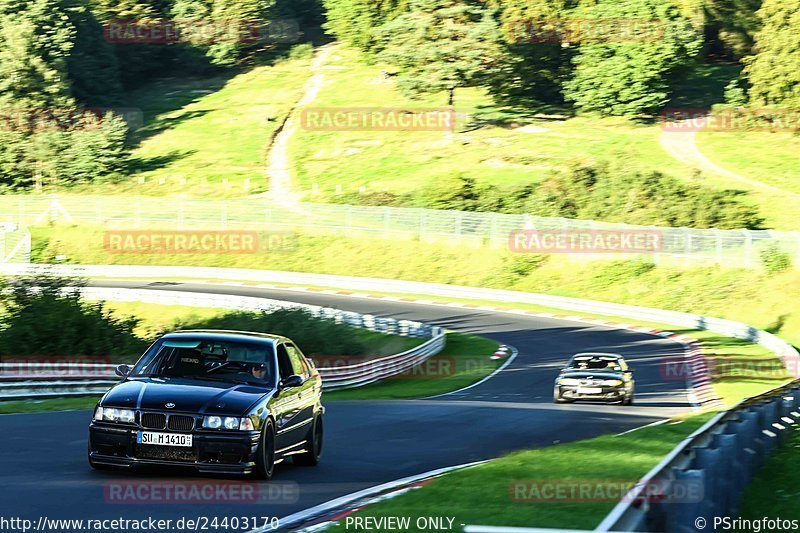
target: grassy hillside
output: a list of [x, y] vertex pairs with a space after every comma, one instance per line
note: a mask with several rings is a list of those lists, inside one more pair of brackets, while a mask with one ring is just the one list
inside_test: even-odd
[[[186, 79], [168, 78], [146, 86], [127, 96], [127, 106], [142, 110], [146, 125], [134, 134], [135, 148], [132, 155], [132, 175], [119, 183], [90, 185], [69, 189], [76, 192], [171, 195], [180, 193], [203, 196], [238, 196], [265, 191], [268, 187], [265, 172], [265, 151], [271, 138], [300, 96], [308, 77], [309, 54], [296, 54], [297, 58], [272, 58], [244, 72], [224, 78]], [[250, 188], [245, 187], [248, 179]]]

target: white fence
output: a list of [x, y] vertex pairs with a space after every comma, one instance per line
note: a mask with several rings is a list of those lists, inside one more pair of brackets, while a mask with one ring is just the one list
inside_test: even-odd
[[[795, 265], [800, 265], [800, 232], [789, 232], [646, 227], [581, 220], [489, 213], [305, 203], [281, 206], [260, 198], [248, 198], [223, 200], [150, 197], [48, 196], [0, 195], [0, 219], [28, 225], [61, 222], [131, 228], [244, 228], [265, 230], [300, 230], [309, 232], [364, 233], [395, 238], [432, 239], [498, 247], [508, 246], [510, 234], [516, 230], [526, 229], [571, 231], [614, 229], [658, 231], [663, 237], [663, 250], [648, 256], [655, 260], [681, 264], [711, 264], [755, 268], [761, 266], [761, 253], [771, 245], [790, 255]], [[580, 254], [585, 258], [619, 259], [619, 254]]]
[[[401, 374], [439, 353], [444, 348], [446, 335], [443, 329], [414, 321], [390, 319], [330, 308], [263, 298], [229, 295], [137, 289], [86, 287], [79, 289], [87, 300], [129, 301], [249, 311], [271, 311], [279, 309], [301, 309], [316, 317], [378, 332], [403, 336], [428, 338], [426, 342], [402, 353], [329, 368], [319, 367], [324, 390], [329, 390], [358, 387]], [[116, 382], [113, 365], [90, 363], [74, 363], [44, 364], [14, 362], [0, 364], [0, 400], [102, 394]]]

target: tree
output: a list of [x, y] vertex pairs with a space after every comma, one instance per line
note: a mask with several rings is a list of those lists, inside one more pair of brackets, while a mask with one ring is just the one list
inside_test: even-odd
[[486, 85], [504, 56], [500, 29], [490, 10], [467, 2], [455, 0], [412, 0], [410, 12], [399, 16], [378, 29], [378, 34], [382, 49], [378, 57], [399, 67], [398, 87], [404, 92], [413, 96], [447, 91], [448, 95], [448, 105], [454, 105], [456, 88]]
[[612, 0], [599, 0], [596, 4], [586, 9], [586, 18], [604, 21], [657, 20], [656, 34], [650, 36], [586, 41], [579, 44], [579, 50], [573, 61], [575, 69], [572, 79], [565, 84], [565, 95], [579, 110], [600, 112], [605, 115], [626, 115], [633, 116], [655, 112], [668, 101], [672, 86], [688, 68], [701, 49], [702, 39], [689, 20], [673, 4], [659, 0], [634, 0], [623, 3]]
[[83, 0], [64, 0], [65, 11], [75, 31], [74, 43], [67, 60], [67, 74], [72, 94], [78, 101], [94, 106], [110, 106], [118, 104], [121, 97], [122, 89], [117, 58], [110, 44], [104, 39], [102, 27], [90, 9]]
[[793, 106], [800, 105], [800, 29], [800, 0], [766, 0], [758, 13], [763, 25], [756, 36], [755, 55], [747, 58], [745, 72], [752, 87], [750, 93], [751, 101], [758, 105], [780, 105]]
[[340, 40], [365, 51], [371, 51], [376, 45], [375, 30], [395, 17], [408, 11], [408, 0], [323, 0], [327, 21], [323, 27], [332, 33]]
[[70, 85], [67, 76], [67, 60], [72, 49], [75, 35], [75, 30], [58, 0], [0, 0], [0, 108], [29, 109], [65, 107], [71, 105]]
[[487, 0], [487, 6], [500, 10], [500, 19], [506, 43], [506, 54], [497, 75], [493, 77], [490, 88], [492, 92], [500, 101], [515, 105], [521, 102], [528, 106], [535, 106], [542, 103], [563, 103], [563, 85], [571, 73], [571, 59], [574, 54], [574, 48], [565, 47], [559, 42], [544, 42], [526, 33], [526, 29], [539, 22], [569, 17], [569, 11], [572, 7], [567, 0]]

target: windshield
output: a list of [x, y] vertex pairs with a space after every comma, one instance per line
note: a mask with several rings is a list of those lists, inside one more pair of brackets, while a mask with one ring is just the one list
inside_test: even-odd
[[571, 370], [603, 371], [620, 372], [625, 370], [625, 363], [618, 358], [583, 356], [573, 358], [567, 368]]
[[261, 343], [249, 343], [221, 341], [198, 338], [183, 338], [179, 340], [160, 340], [149, 350], [137, 364], [131, 373], [131, 377], [149, 377], [206, 379], [265, 385], [275, 384], [275, 363], [272, 346]]

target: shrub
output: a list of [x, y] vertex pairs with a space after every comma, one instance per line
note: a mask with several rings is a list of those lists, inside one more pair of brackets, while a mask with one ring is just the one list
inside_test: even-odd
[[3, 282], [0, 297], [4, 312], [0, 325], [0, 355], [23, 356], [35, 355], [54, 356], [110, 356], [117, 359], [140, 355], [147, 347], [148, 343], [136, 337], [133, 332], [139, 320], [133, 318], [117, 318], [101, 303], [89, 303], [84, 301], [77, 290], [69, 290], [82, 282], [54, 277], [13, 278]]
[[777, 274], [789, 270], [792, 266], [792, 261], [789, 253], [785, 252], [776, 243], [771, 243], [761, 251], [761, 262], [765, 270], [771, 275]]
[[331, 320], [320, 320], [301, 310], [277, 310], [277, 311], [257, 313], [245, 312], [233, 312], [208, 319], [191, 321], [179, 321], [174, 324], [174, 329], [214, 329], [268, 333], [289, 337], [299, 345], [306, 355], [366, 355], [368, 347], [357, 330], [349, 326], [338, 324]]

